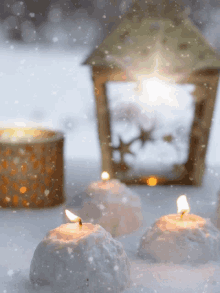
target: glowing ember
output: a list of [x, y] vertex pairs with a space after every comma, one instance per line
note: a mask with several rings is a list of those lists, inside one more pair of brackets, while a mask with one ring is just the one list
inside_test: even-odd
[[179, 213], [183, 215], [183, 214], [188, 213], [189, 213], [190, 210], [189, 205], [187, 201], [187, 197], [184, 195], [180, 195], [182, 196], [178, 197], [177, 202], [177, 213]]
[[110, 176], [108, 172], [104, 171], [103, 173], [102, 171], [101, 178], [103, 181], [108, 181], [110, 178]]
[[20, 193], [25, 193], [27, 190], [27, 188], [23, 186], [23, 187], [20, 188]]
[[150, 186], [156, 186], [158, 181], [156, 177], [151, 177], [147, 179], [147, 184]]
[[82, 226], [82, 222], [80, 217], [77, 216], [68, 210], [65, 210], [65, 213], [67, 217], [70, 221], [74, 223], [79, 222], [79, 225]]

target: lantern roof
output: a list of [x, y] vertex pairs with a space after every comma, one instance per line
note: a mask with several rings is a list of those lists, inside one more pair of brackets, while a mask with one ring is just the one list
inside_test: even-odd
[[115, 68], [128, 69], [136, 74], [146, 74], [157, 70], [167, 74], [174, 74], [188, 73], [196, 70], [220, 68], [220, 55], [214, 50], [200, 31], [189, 18], [187, 12], [181, 4], [176, 1], [166, 0], [136, 0], [135, 2], [120, 20], [119, 24], [115, 28], [93, 52], [84, 63], [94, 66], [99, 66]]

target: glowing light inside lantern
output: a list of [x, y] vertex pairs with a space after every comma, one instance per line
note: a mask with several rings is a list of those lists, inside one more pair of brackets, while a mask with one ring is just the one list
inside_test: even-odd
[[177, 94], [176, 93], [178, 90], [174, 84], [172, 78], [164, 76], [164, 71], [166, 67], [170, 68], [171, 64], [167, 59], [166, 55], [162, 54], [161, 50], [159, 48], [156, 52], [149, 57], [151, 64], [151, 73], [146, 75], [141, 73], [137, 78], [139, 86], [139, 90], [140, 94], [139, 99], [139, 103], [147, 104], [149, 106], [159, 106], [164, 105], [178, 108], [179, 106], [178, 100], [176, 98]]
[[78, 222], [80, 226], [82, 226], [82, 222], [80, 217], [77, 216], [68, 210], [65, 210], [65, 213], [67, 217], [70, 221], [74, 223]]
[[177, 202], [177, 213], [182, 214], [182, 215], [188, 213], [189, 213], [190, 209], [189, 205], [187, 201], [187, 197], [184, 195], [180, 195], [182, 196], [178, 197]]
[[147, 179], [147, 184], [150, 186], [156, 186], [158, 181], [156, 177], [151, 177]]
[[142, 103], [147, 103], [148, 106], [157, 106], [166, 105], [174, 107], [179, 107], [179, 104], [176, 98], [177, 92], [178, 91], [176, 87], [170, 83], [162, 81], [156, 76], [151, 78], [146, 79], [142, 79], [141, 84], [141, 89], [142, 89], [141, 93], [139, 97], [139, 101]]
[[108, 181], [110, 178], [110, 176], [108, 172], [104, 171], [103, 173], [102, 171], [101, 178], [103, 181]]

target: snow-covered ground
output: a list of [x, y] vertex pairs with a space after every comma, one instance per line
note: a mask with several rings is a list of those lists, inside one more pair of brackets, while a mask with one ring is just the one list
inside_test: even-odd
[[[157, 264], [149, 263], [138, 258], [136, 254], [137, 249], [141, 237], [148, 226], [154, 223], [156, 219], [163, 215], [176, 212], [176, 200], [179, 195], [185, 193], [188, 198], [192, 213], [214, 220], [217, 197], [217, 192], [219, 188], [220, 168], [216, 169], [207, 169], [203, 186], [198, 188], [185, 186], [165, 187], [160, 186], [154, 187], [133, 186], [131, 189], [140, 195], [142, 204], [144, 220], [143, 226], [136, 232], [124, 237], [117, 238], [123, 245], [131, 262], [131, 276], [133, 281], [137, 288], [133, 287], [128, 293], [141, 292], [164, 292], [168, 293], [173, 292], [201, 293], [202, 292], [211, 293], [220, 292], [220, 263], [214, 262], [194, 267], [187, 265]], [[29, 269], [31, 260], [36, 247], [48, 231], [58, 226], [63, 223], [63, 212], [64, 206], [42, 210], [12, 210], [2, 209], [0, 212], [0, 233], [1, 237], [0, 254], [0, 292], [9, 293], [34, 293], [38, 292], [43, 293], [52, 293], [50, 287], [46, 287], [32, 288], [29, 279]], [[77, 193], [85, 189], [91, 181], [99, 179], [100, 167], [98, 163], [94, 161], [74, 161], [69, 160], [66, 164], [66, 178], [67, 186], [66, 191], [68, 202]], [[142, 287], [145, 291], [140, 291]]]
[[[95, 109], [90, 68], [80, 65], [91, 50], [87, 48], [77, 48], [72, 51], [63, 51], [56, 49], [50, 49], [31, 45], [24, 47], [13, 44], [5, 45], [0, 51], [1, 69], [0, 67], [1, 101], [0, 113], [1, 117], [1, 126], [11, 125], [16, 122], [34, 125], [38, 124], [56, 129], [63, 129], [63, 120], [67, 118], [67, 123], [73, 123], [73, 130], [66, 133], [65, 155], [66, 167], [66, 191], [68, 202], [77, 193], [85, 189], [89, 182], [100, 179], [100, 154], [95, 120], [91, 120]], [[153, 264], [147, 263], [137, 258], [136, 251], [140, 239], [146, 228], [162, 215], [176, 212], [176, 199], [179, 195], [184, 193], [188, 196], [192, 213], [214, 219], [217, 197], [217, 191], [220, 185], [219, 175], [220, 169], [212, 167], [206, 170], [203, 186], [198, 188], [183, 186], [167, 187], [159, 186], [155, 187], [137, 186], [132, 188], [141, 198], [143, 208], [144, 224], [140, 230], [130, 235], [117, 239], [122, 242], [132, 264], [132, 279], [138, 288], [130, 292], [185, 292], [189, 293], [194, 292], [216, 293], [220, 291], [220, 264], [216, 262], [195, 267], [166, 264]], [[63, 222], [63, 206], [42, 210], [0, 210], [0, 233], [1, 237], [0, 254], [0, 292], [7, 293], [31, 293], [35, 292], [46, 293], [51, 292], [49, 287], [33, 289], [28, 278], [30, 263], [35, 249], [48, 230], [55, 228]], [[217, 100], [207, 157], [207, 165], [220, 165], [220, 139], [219, 135], [220, 121], [220, 91], [218, 91]]]

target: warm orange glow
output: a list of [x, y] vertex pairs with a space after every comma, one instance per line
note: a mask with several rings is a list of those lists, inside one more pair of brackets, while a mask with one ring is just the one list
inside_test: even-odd
[[81, 226], [75, 225], [77, 224], [68, 223], [60, 226], [49, 232], [49, 236], [53, 238], [58, 239], [63, 242], [69, 242], [69, 241], [77, 243], [80, 239], [81, 241], [85, 236], [85, 238], [89, 236], [91, 233], [98, 232], [100, 228], [99, 227], [101, 226], [97, 225], [94, 225], [90, 223], [85, 223]]
[[190, 229], [194, 229], [198, 228], [203, 227], [206, 222], [203, 218], [196, 215], [190, 214], [186, 214], [180, 221], [180, 218], [175, 214], [169, 214], [171, 215], [167, 215], [160, 218], [156, 223], [160, 230], [165, 231], [177, 231]]
[[39, 129], [30, 128], [24, 127], [21, 128], [17, 127], [12, 127], [14, 128], [9, 128], [1, 130], [0, 133], [0, 139], [3, 141], [11, 141], [28, 140], [32, 139], [31, 140], [37, 137], [39, 137], [43, 134], [41, 130]]
[[156, 177], [151, 177], [147, 179], [147, 184], [150, 186], [156, 186], [158, 181]]
[[81, 218], [77, 216], [68, 210], [65, 210], [65, 213], [67, 217], [71, 222], [76, 223], [74, 222], [79, 222], [80, 225], [82, 225], [82, 223]]
[[23, 200], [22, 203], [24, 207], [28, 207], [29, 206], [29, 202], [27, 200]]
[[110, 176], [108, 172], [104, 171], [103, 173], [102, 171], [101, 178], [103, 181], [108, 181], [110, 178]]
[[27, 190], [27, 188], [23, 186], [23, 187], [20, 188], [20, 193], [25, 193]]
[[18, 195], [14, 195], [13, 198], [13, 202], [14, 206], [17, 206], [19, 202], [19, 198]]
[[184, 195], [180, 195], [182, 196], [178, 197], [177, 202], [177, 213], [183, 214], [188, 213], [189, 213], [190, 209], [189, 205], [187, 201], [187, 197]]

